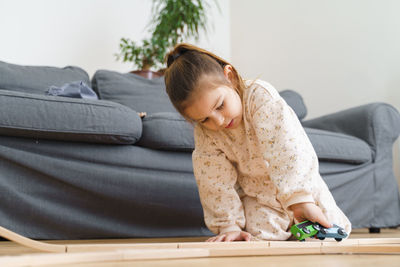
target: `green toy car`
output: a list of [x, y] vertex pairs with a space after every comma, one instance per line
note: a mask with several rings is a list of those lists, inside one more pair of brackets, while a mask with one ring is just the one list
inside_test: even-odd
[[298, 224], [292, 226], [290, 230], [294, 237], [301, 241], [305, 241], [306, 238], [315, 236], [320, 230], [320, 226], [317, 224], [313, 223], [310, 221], [305, 221]]

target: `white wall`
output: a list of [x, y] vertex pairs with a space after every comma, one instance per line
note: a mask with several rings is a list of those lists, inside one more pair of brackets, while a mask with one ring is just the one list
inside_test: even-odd
[[[106, 69], [126, 72], [133, 69], [132, 64], [117, 62], [114, 56], [118, 51], [120, 37], [126, 37], [138, 41], [148, 36], [148, 32], [145, 28], [150, 21], [152, 0], [14, 0], [0, 0], [0, 60], [12, 63], [27, 65], [46, 65], [62, 67], [68, 65], [77, 65], [86, 70], [91, 77], [97, 69]], [[219, 0], [220, 13], [211, 0], [210, 2], [211, 8], [208, 16], [210, 25], [207, 38], [203, 35], [197, 44], [224, 56], [230, 58], [229, 0]]]
[[[268, 81], [279, 90], [287, 88], [294, 89], [302, 94], [308, 108], [308, 118], [314, 117], [371, 102], [378, 101], [390, 103], [400, 110], [400, 1], [393, 0], [250, 0], [231, 0], [231, 44], [232, 62], [246, 78], [259, 77]], [[400, 162], [399, 155], [400, 145], [398, 141], [395, 147], [395, 169], [400, 182]]]

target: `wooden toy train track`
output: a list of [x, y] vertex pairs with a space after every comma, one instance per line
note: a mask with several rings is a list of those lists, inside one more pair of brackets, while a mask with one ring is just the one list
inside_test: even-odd
[[31, 266], [39, 266], [45, 264], [72, 264], [90, 262], [125, 261], [160, 259], [172, 259], [218, 257], [253, 256], [286, 255], [349, 254], [396, 254], [400, 255], [400, 238], [378, 238], [346, 239], [341, 242], [312, 240], [307, 242], [291, 241], [266, 241], [232, 242], [212, 243], [200, 242], [163, 243], [125, 244], [51, 244], [30, 239], [13, 232], [0, 226], [0, 236], [27, 247], [44, 252], [54, 252], [52, 253], [40, 253], [15, 256], [8, 256], [0, 257], [0, 266], [19, 266], [27, 263]]

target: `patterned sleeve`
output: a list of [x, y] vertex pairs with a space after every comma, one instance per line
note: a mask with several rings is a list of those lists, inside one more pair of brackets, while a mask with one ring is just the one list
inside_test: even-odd
[[249, 114], [262, 152], [264, 161], [268, 168], [268, 173], [270, 178], [277, 188], [277, 198], [285, 208], [293, 204], [304, 202], [314, 202], [312, 195], [314, 178], [319, 177], [318, 160], [313, 147], [295, 113], [280, 96], [278, 92], [268, 83], [264, 83], [255, 88], [249, 99]]
[[237, 173], [235, 168], [222, 151], [218, 149], [210, 137], [206, 136], [200, 126], [195, 126], [195, 149], [192, 156], [194, 172], [204, 213], [205, 222], [208, 228], [214, 233], [218, 234], [233, 231], [241, 231], [245, 225], [245, 218], [242, 203], [236, 189]]

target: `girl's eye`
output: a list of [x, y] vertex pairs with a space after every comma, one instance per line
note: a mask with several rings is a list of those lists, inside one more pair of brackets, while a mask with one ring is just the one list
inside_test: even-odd
[[[220, 106], [219, 106], [215, 109], [219, 110], [222, 110], [224, 107], [224, 101], [223, 101]], [[199, 123], [203, 123], [202, 124], [207, 122], [208, 121], [208, 117], [206, 118]]]

